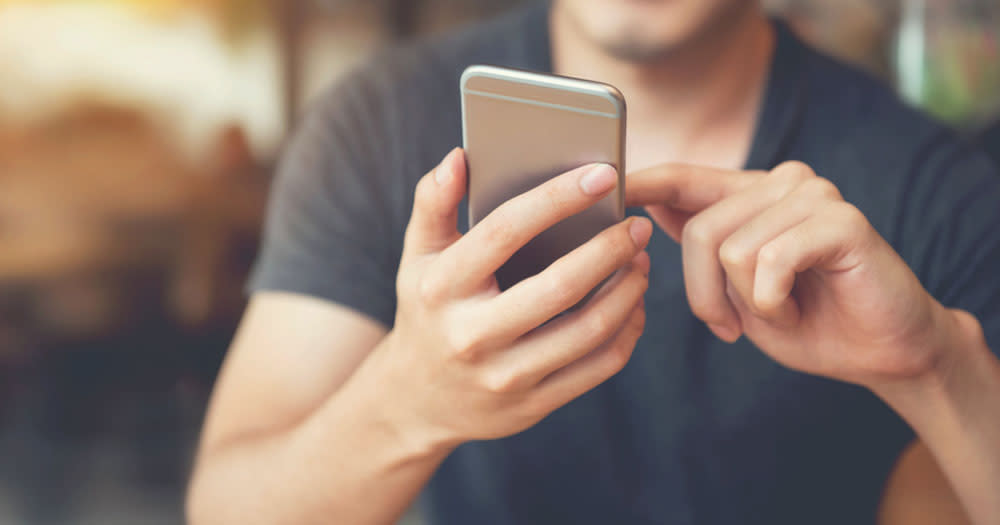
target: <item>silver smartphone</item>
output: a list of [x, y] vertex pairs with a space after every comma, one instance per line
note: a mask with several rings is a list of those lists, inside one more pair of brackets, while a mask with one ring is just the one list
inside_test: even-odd
[[476, 64], [466, 69], [461, 78], [464, 147], [468, 164], [469, 223], [471, 228], [503, 203], [566, 171], [591, 163], [606, 163], [618, 169], [619, 181], [616, 190], [590, 208], [555, 225], [535, 238], [515, 254], [495, 275], [502, 290], [540, 272], [556, 260], [589, 240], [598, 233], [624, 219], [625, 155], [626, 108], [624, 98], [616, 88], [606, 84], [572, 78]]

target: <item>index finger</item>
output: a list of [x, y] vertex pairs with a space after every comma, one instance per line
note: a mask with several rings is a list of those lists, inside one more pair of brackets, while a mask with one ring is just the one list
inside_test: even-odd
[[766, 174], [766, 172], [733, 170], [684, 164], [664, 164], [628, 174], [626, 190], [626, 206], [664, 205], [677, 210], [696, 213], [735, 193], [739, 192]]
[[547, 181], [539, 186], [500, 205], [462, 237], [442, 252], [436, 266], [441, 273], [439, 277], [448, 281], [452, 290], [459, 293], [482, 283], [489, 277], [519, 249], [536, 236], [562, 220], [588, 208], [608, 195], [617, 186], [618, 174], [614, 168], [606, 164], [591, 164], [572, 170]]

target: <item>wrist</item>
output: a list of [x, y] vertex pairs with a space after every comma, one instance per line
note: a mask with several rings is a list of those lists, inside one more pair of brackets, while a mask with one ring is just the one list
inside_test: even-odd
[[950, 341], [935, 365], [922, 375], [896, 384], [881, 385], [875, 392], [906, 421], [929, 450], [955, 490], [972, 519], [977, 522], [991, 522], [1000, 512], [995, 495], [989, 488], [997, 485], [1000, 466], [996, 445], [1000, 440], [1000, 421], [995, 416], [1000, 397], [1000, 362], [989, 349], [978, 321], [970, 314], [956, 310], [947, 310], [949, 319], [947, 336], [941, 339]]
[[[353, 418], [364, 420], [372, 430], [399, 452], [399, 460], [404, 461], [431, 459], [443, 459], [463, 441], [426, 420], [412, 403], [422, 397], [398, 389], [410, 383], [397, 377], [392, 361], [398, 353], [392, 349], [398, 342], [398, 335], [392, 330], [366, 359], [345, 386], [344, 399], [340, 400], [347, 410], [354, 414]], [[403, 374], [407, 374], [407, 370], [398, 370]]]
[[924, 352], [928, 356], [926, 366], [921, 367], [918, 373], [868, 386], [871, 390], [916, 428], [920, 426], [923, 420], [935, 417], [955, 417], [954, 410], [964, 403], [962, 399], [973, 394], [968, 390], [977, 384], [989, 383], [989, 376], [993, 374], [997, 365], [996, 360], [987, 347], [978, 319], [966, 312], [938, 305], [931, 324], [933, 328], [923, 342], [929, 346], [914, 352]]

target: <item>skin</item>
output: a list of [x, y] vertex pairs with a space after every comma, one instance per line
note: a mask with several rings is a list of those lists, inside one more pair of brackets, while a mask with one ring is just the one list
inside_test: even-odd
[[[223, 369], [209, 412], [187, 505], [190, 523], [390, 523], [400, 516], [443, 459], [461, 442], [513, 435], [615, 374], [627, 361], [646, 320], [642, 299], [650, 261], [643, 251], [653, 225], [639, 218], [614, 226], [535, 277], [499, 294], [491, 272], [533, 235], [612, 192], [613, 178], [592, 166], [570, 172], [502, 206], [463, 237], [454, 229], [466, 175], [461, 151], [455, 151], [419, 182], [397, 281], [398, 311], [392, 329], [340, 306], [291, 294], [255, 294]], [[844, 202], [834, 186], [802, 164], [784, 164], [769, 174], [737, 171], [749, 149], [774, 38], [756, 2], [744, 0], [562, 0], [555, 3], [552, 19], [553, 59], [557, 72], [606, 79], [624, 91], [630, 107], [628, 163], [639, 171], [629, 174], [628, 201], [648, 208], [657, 225], [681, 243], [689, 302], [694, 313], [725, 341], [745, 335], [772, 358], [792, 368], [871, 388], [913, 426], [922, 442], [908, 449], [888, 484], [882, 523], [963, 523], [961, 513], [906, 512], [915, 495], [932, 508], [963, 509], [975, 523], [996, 523], [1000, 509], [990, 487], [1000, 486], [1000, 417], [1000, 366], [987, 348], [975, 318], [937, 303], [858, 210]], [[612, 273], [614, 277], [585, 308], [541, 326]]]
[[[649, 220], [637, 217], [611, 227], [538, 274], [500, 293], [493, 272], [520, 247], [553, 224], [598, 202], [617, 185], [617, 174], [607, 165], [588, 166], [566, 173], [502, 205], [463, 237], [457, 230], [458, 205], [467, 187], [463, 152], [456, 150], [418, 184], [414, 209], [407, 231], [397, 284], [399, 304], [393, 329], [387, 332], [359, 315], [291, 297], [266, 294], [254, 299], [222, 373], [210, 411], [187, 506], [191, 523], [311, 523], [328, 520], [355, 523], [389, 523], [404, 511], [439, 464], [460, 442], [496, 438], [520, 432], [619, 371], [627, 362], [646, 321], [643, 301], [650, 262], [644, 249], [653, 231]], [[610, 275], [615, 274], [583, 308], [540, 326], [573, 305]], [[330, 350], [334, 340], [348, 350], [346, 357]]]
[[969, 518], [930, 451], [919, 443], [915, 443], [907, 448], [900, 457], [897, 467], [887, 482], [878, 515], [878, 524], [969, 524]]
[[744, 0], [561, 0], [557, 6], [557, 11], [573, 28], [573, 32], [590, 42], [591, 47], [598, 49], [622, 64], [657, 67], [669, 64], [676, 67], [691, 51], [704, 46], [718, 46], [720, 33], [740, 27], [750, 13], [754, 12], [758, 7], [756, 2]]
[[[721, 339], [731, 342], [745, 335], [764, 353], [789, 368], [867, 387], [894, 409], [912, 426], [929, 451], [914, 449], [906, 456], [891, 488], [910, 491], [919, 484], [900, 476], [938, 476], [938, 471], [926, 465], [932, 455], [973, 523], [993, 523], [1000, 515], [1000, 501], [994, 495], [1000, 479], [1000, 420], [995, 414], [1000, 402], [1000, 364], [987, 346], [978, 321], [967, 312], [946, 308], [935, 300], [857, 208], [844, 201], [834, 185], [801, 163], [788, 162], [768, 173], [713, 169], [680, 165], [665, 165], [629, 175], [628, 203], [647, 206], [659, 226], [682, 245], [686, 291], [693, 311]], [[900, 494], [890, 493], [891, 508], [900, 508]], [[931, 486], [947, 487], [947, 483], [930, 479]], [[889, 512], [882, 517], [894, 518], [900, 514]]]
[[[678, 0], [666, 1], [564, 0], [554, 5], [551, 22], [553, 68], [560, 74], [611, 81], [625, 96], [629, 107], [627, 153], [627, 164], [632, 171], [668, 162], [736, 168], [742, 165], [749, 152], [775, 40], [773, 29], [754, 2], [743, 0]], [[649, 58], [640, 62], [625, 60], [615, 52], [626, 43]]]

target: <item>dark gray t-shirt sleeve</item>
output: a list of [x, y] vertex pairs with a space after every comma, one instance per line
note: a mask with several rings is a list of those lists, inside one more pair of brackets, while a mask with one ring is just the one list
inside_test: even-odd
[[388, 207], [392, 194], [387, 189], [387, 170], [384, 161], [387, 136], [379, 131], [381, 113], [371, 106], [372, 96], [361, 77], [356, 76], [325, 95], [311, 110], [285, 151], [272, 186], [262, 245], [248, 288], [249, 292], [282, 291], [308, 295], [343, 305], [391, 327], [395, 310], [395, 277], [398, 265], [398, 250], [393, 249], [395, 230]]

